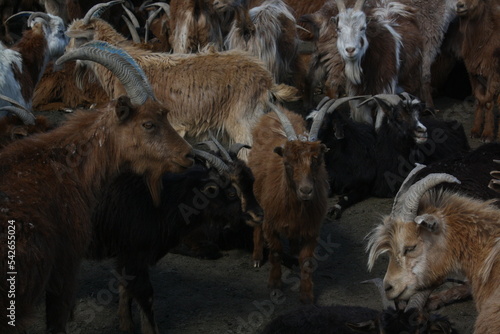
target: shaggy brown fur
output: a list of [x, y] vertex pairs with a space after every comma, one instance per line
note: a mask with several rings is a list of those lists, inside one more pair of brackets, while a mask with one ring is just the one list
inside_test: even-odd
[[[312, 303], [314, 299], [312, 277], [314, 252], [319, 234], [321, 224], [326, 214], [328, 185], [324, 159], [325, 146], [319, 142], [312, 142], [300, 140], [288, 141], [282, 130], [282, 126], [275, 113], [269, 113], [263, 116], [252, 132], [254, 139], [254, 144], [249, 156], [248, 164], [255, 176], [254, 191], [256, 197], [264, 211], [264, 221], [262, 225], [254, 228], [254, 251], [253, 255], [254, 265], [259, 266], [263, 258], [264, 236], [270, 250], [269, 259], [271, 266], [269, 281], [269, 288], [281, 288], [281, 257], [284, 250], [280, 240], [280, 235], [287, 237], [293, 242], [300, 243], [299, 263], [301, 272], [300, 295], [301, 302]], [[294, 126], [296, 132], [300, 137], [306, 133], [305, 121], [298, 114], [283, 110]]]
[[170, 43], [174, 53], [194, 53], [199, 51], [211, 43], [218, 50], [222, 50], [223, 44], [220, 19], [213, 6], [213, 0], [170, 0], [170, 11], [171, 11], [169, 24], [171, 33], [170, 38]]
[[[462, 53], [469, 77], [474, 95], [477, 101], [475, 112], [473, 127], [471, 131], [472, 136], [487, 141], [495, 140], [495, 103], [500, 106], [500, 85], [500, 37], [498, 33], [500, 29], [500, 9], [497, 1], [459, 0], [457, 4], [457, 10], [460, 16], [460, 29], [463, 34]], [[466, 12], [461, 11], [466, 7]], [[500, 138], [499, 133], [496, 138]]]
[[376, 228], [369, 237], [368, 248], [370, 252], [368, 264], [370, 269], [379, 255], [386, 252], [390, 253], [390, 260], [384, 283], [389, 298], [399, 297], [403, 299], [414, 292], [441, 284], [449, 274], [458, 271], [463, 272], [471, 285], [472, 293], [478, 312], [475, 328], [475, 334], [497, 333], [500, 328], [500, 320], [498, 316], [500, 309], [500, 287], [498, 283], [500, 276], [500, 211], [491, 201], [483, 202], [452, 192], [431, 190], [421, 198], [417, 215], [434, 224], [431, 229], [413, 222], [407, 222], [391, 216], [385, 218], [384, 223]]
[[[125, 46], [124, 39], [104, 21], [95, 19], [91, 21], [91, 27], [81, 27], [81, 21], [75, 21], [69, 31], [92, 31], [95, 39], [104, 40], [111, 44], [124, 47], [143, 69], [150, 82], [158, 99], [168, 105], [170, 110], [168, 117], [173, 127], [191, 143], [208, 139], [208, 130], [212, 130], [224, 144], [241, 143], [252, 146], [251, 130], [261, 116], [267, 109], [267, 102], [274, 97], [280, 100], [295, 100], [296, 89], [288, 86], [275, 84], [270, 73], [260, 62], [240, 51], [216, 52], [209, 51], [196, 54], [175, 54], [153, 53], [130, 46]], [[107, 94], [114, 99], [123, 92], [122, 86], [109, 71], [97, 64], [89, 64], [98, 78]], [[245, 159], [247, 152], [243, 148], [239, 156]]]
[[[7, 240], [8, 231], [15, 230], [15, 268], [8, 267], [7, 256], [0, 261], [0, 267], [3, 273], [17, 271], [15, 304], [16, 310], [15, 328], [7, 324], [8, 318], [3, 317], [0, 327], [2, 333], [22, 332], [25, 327], [37, 301], [45, 295], [48, 332], [66, 333], [65, 327], [73, 303], [77, 271], [89, 241], [91, 229], [90, 215], [100, 195], [101, 187], [126, 167], [139, 174], [145, 175], [155, 202], [159, 202], [159, 179], [165, 171], [182, 171], [194, 162], [188, 156], [192, 148], [175, 133], [166, 119], [166, 110], [150, 99], [140, 107], [133, 107], [127, 97], [121, 97], [103, 109], [90, 112], [79, 111], [63, 125], [53, 131], [14, 142], [0, 152], [0, 234], [3, 240]], [[0, 304], [5, 310], [11, 301], [8, 297], [9, 283], [4, 279], [0, 284]], [[1, 242], [0, 252], [6, 255], [8, 248], [7, 242]]]
[[10, 143], [18, 139], [23, 138], [36, 133], [41, 133], [49, 131], [52, 127], [44, 116], [38, 116], [35, 120], [35, 125], [27, 125], [23, 123], [21, 119], [16, 116], [12, 115], [8, 115], [0, 120], [0, 149], [6, 146]]

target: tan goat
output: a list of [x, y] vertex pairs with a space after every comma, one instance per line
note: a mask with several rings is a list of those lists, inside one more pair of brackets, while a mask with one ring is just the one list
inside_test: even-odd
[[390, 215], [384, 218], [383, 224], [376, 227], [370, 234], [367, 248], [369, 252], [368, 268], [372, 268], [377, 257], [384, 253], [388, 253], [390, 257], [388, 268], [384, 280], [384, 288], [389, 299], [407, 300], [413, 295], [433, 288], [442, 283], [449, 274], [456, 272], [462, 272], [471, 284], [473, 297], [478, 311], [474, 334], [498, 333], [500, 329], [500, 254], [500, 210], [490, 201], [480, 201], [456, 192], [431, 190], [432, 187], [444, 182], [459, 182], [456, 178], [448, 174], [431, 174], [411, 186], [415, 173], [423, 167], [419, 166], [412, 171], [403, 184], [395, 199], [393, 209]]

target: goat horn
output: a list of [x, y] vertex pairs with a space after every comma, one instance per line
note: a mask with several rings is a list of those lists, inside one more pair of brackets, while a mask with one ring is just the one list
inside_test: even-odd
[[271, 102], [268, 101], [268, 104], [271, 109], [275, 112], [282, 125], [284, 131], [288, 141], [293, 141], [298, 139], [298, 138], [292, 124], [286, 115], [275, 105]]
[[423, 290], [416, 293], [411, 297], [410, 298], [405, 308], [404, 312], [406, 312], [410, 310], [411, 309], [415, 309], [420, 312], [424, 310], [426, 303], [432, 291], [432, 289], [427, 289], [429, 290]]
[[346, 6], [344, 0], [336, 0], [337, 7], [339, 11], [339, 13], [347, 12], [346, 11]]
[[152, 22], [159, 14], [162, 10], [162, 8], [159, 8], [153, 12], [148, 18], [146, 21], [145, 28], [145, 42], [147, 43], [149, 40], [149, 28], [152, 23]]
[[225, 164], [223, 160], [212, 154], [203, 150], [193, 149], [193, 154], [205, 160], [206, 161], [216, 169], [219, 173], [220, 174], [229, 173], [229, 167]]
[[394, 199], [392, 210], [393, 214], [401, 208], [402, 204], [402, 199], [412, 184], [418, 172], [426, 167], [426, 165], [416, 163], [414, 168], [412, 169], [403, 182]]
[[316, 141], [323, 120], [326, 113], [331, 113], [335, 110], [342, 104], [348, 101], [355, 99], [366, 98], [370, 96], [352, 96], [350, 97], [346, 97], [340, 98], [336, 100], [325, 97], [318, 105], [319, 110], [315, 116], [313, 123], [311, 126], [309, 137], [309, 141]]
[[126, 16], [122, 15], [122, 18], [125, 22], [130, 32], [133, 42], [138, 44], [139, 43], [141, 42], [135, 26], [134, 25]]
[[84, 25], [88, 25], [89, 24], [91, 19], [100, 17], [105, 10], [111, 6], [116, 4], [123, 3], [124, 3], [124, 0], [114, 0], [106, 3], [99, 3], [90, 8], [86, 14], [83, 19], [83, 23]]
[[395, 308], [395, 304], [394, 301], [391, 301], [387, 298], [383, 284], [383, 279], [381, 278], [375, 278], [368, 280], [360, 282], [363, 284], [374, 283], [377, 288], [381, 296], [383, 306], [384, 310], [386, 310], [390, 308]]
[[27, 24], [31, 28], [36, 18], [40, 18], [47, 22], [48, 24], [51, 20], [51, 18], [47, 13], [43, 12], [35, 12], [31, 14], [28, 19]]
[[361, 11], [365, 2], [365, 0], [357, 0], [353, 8], [355, 12], [356, 11]]
[[156, 3], [152, 3], [145, 6], [143, 7], [146, 8], [156, 6], [162, 8], [169, 17], [170, 17], [170, 8], [169, 4], [168, 4], [164, 2], [154, 2]]
[[395, 94], [378, 94], [378, 95], [371, 96], [373, 97], [367, 99], [358, 105], [358, 107], [359, 107], [370, 101], [374, 100], [378, 103], [379, 100], [381, 100], [388, 104], [392, 106], [394, 106], [400, 103], [401, 99], [401, 97]]
[[56, 65], [60, 65], [66, 61], [75, 60], [87, 60], [96, 62], [102, 65], [112, 72], [117, 77], [124, 87], [133, 105], [142, 105], [149, 97], [155, 100], [152, 88], [144, 72], [131, 56], [124, 50], [116, 48], [105, 42], [101, 41], [94, 41], [82, 45], [80, 48], [67, 52], [56, 61]]
[[304, 31], [310, 34], [312, 33], [307, 29], [299, 25], [296, 25], [296, 28], [300, 30]]
[[401, 203], [401, 212], [397, 212], [405, 222], [413, 222], [414, 218], [416, 217], [419, 204], [421, 198], [428, 190], [441, 183], [447, 182], [452, 183], [461, 183], [457, 178], [449, 174], [443, 173], [436, 173], [428, 175], [411, 186], [410, 187], [404, 196], [404, 202]]
[[0, 108], [0, 110], [2, 110], [10, 112], [14, 114], [21, 119], [22, 122], [27, 125], [34, 125], [35, 123], [35, 117], [32, 113], [27, 110], [23, 108], [19, 108], [15, 106], [5, 106]]
[[233, 162], [228, 152], [225, 148], [217, 139], [210, 130], [209, 132], [209, 136], [211, 140], [216, 146], [218, 148], [220, 153], [225, 161], [229, 163]]
[[128, 17], [133, 24], [135, 28], [140, 28], [140, 25], [137, 18], [131, 10], [130, 10], [122, 3], [121, 5], [124, 10], [126, 13]]
[[6, 25], [9, 20], [21, 17], [28, 17], [30, 16], [35, 12], [31, 11], [22, 11], [12, 15], [5, 20], [4, 23]]
[[239, 143], [234, 143], [236, 144], [232, 144], [229, 149], [229, 152], [235, 154], [233, 155], [237, 155], [242, 148], [252, 149], [251, 148], [251, 146], [245, 144]]

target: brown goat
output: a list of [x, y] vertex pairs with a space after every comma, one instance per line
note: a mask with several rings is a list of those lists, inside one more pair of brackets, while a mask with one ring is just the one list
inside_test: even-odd
[[223, 45], [220, 19], [213, 6], [213, 0], [171, 0], [170, 3], [170, 43], [174, 53], [194, 53], [199, 51], [209, 44], [212, 44], [218, 50], [222, 50]]
[[52, 127], [44, 116], [40, 116], [36, 117], [34, 125], [29, 124], [25, 124], [20, 118], [14, 115], [8, 115], [0, 120], [0, 150], [15, 140], [23, 138], [33, 134], [46, 132], [53, 128]]
[[264, 223], [254, 228], [254, 250], [253, 254], [254, 266], [260, 266], [263, 259], [264, 236], [270, 251], [269, 258], [271, 267], [268, 287], [278, 290], [281, 286], [281, 260], [283, 249], [280, 239], [281, 234], [293, 242], [300, 243], [299, 263], [300, 267], [300, 300], [305, 303], [312, 303], [314, 299], [312, 277], [314, 252], [321, 225], [327, 210], [327, 196], [328, 190], [327, 175], [324, 162], [325, 145], [315, 139], [313, 132], [308, 136], [304, 119], [299, 115], [283, 109], [275, 109], [276, 113], [269, 113], [263, 116], [252, 132], [254, 143], [249, 156], [248, 164], [254, 174], [255, 179], [254, 188], [255, 195], [264, 211]]
[[[92, 210], [99, 200], [102, 187], [110, 180], [126, 169], [145, 176], [154, 202], [159, 204], [160, 178], [166, 171], [180, 172], [194, 163], [190, 156], [191, 148], [173, 129], [166, 119], [167, 109], [157, 102], [151, 92], [151, 88], [140, 72], [125, 59], [117, 66], [119, 56], [115, 54], [104, 54], [89, 55], [109, 67], [125, 83], [125, 89], [130, 97], [123, 96], [101, 109], [88, 112], [81, 111], [74, 114], [64, 125], [49, 132], [14, 142], [0, 151], [0, 234], [9, 239], [9, 244], [2, 242], [0, 248], [1, 254], [7, 254], [15, 243], [15, 259], [5, 257], [0, 262], [1, 271], [10, 274], [9, 278], [15, 280], [15, 287], [4, 279], [0, 284], [0, 305], [4, 308], [15, 306], [15, 316], [2, 320], [0, 328], [1, 333], [20, 333], [25, 329], [36, 302], [46, 295], [47, 332], [66, 333], [66, 325], [73, 303], [78, 268], [90, 239]], [[15, 291], [15, 299], [6, 292]], [[65, 60], [75, 55], [69, 54]]]
[[[458, 0], [456, 9], [460, 19], [460, 29], [463, 34], [462, 54], [468, 73], [473, 92], [477, 102], [475, 110], [474, 121], [471, 131], [472, 137], [492, 142], [495, 138], [495, 116], [494, 111], [495, 103], [500, 107], [500, 36], [498, 32], [500, 28], [500, 9], [497, 1], [487, 0]], [[500, 133], [496, 138], [500, 138]]]
[[458, 271], [463, 273], [470, 283], [478, 314], [475, 325], [475, 334], [496, 333], [500, 331], [500, 319], [498, 315], [500, 308], [500, 287], [498, 283], [500, 276], [500, 211], [492, 201], [480, 201], [456, 192], [431, 190], [435, 186], [443, 182], [458, 183], [456, 178], [448, 174], [431, 174], [412, 185], [415, 173], [423, 167], [416, 167], [406, 179], [396, 197], [391, 214], [384, 218], [384, 222], [370, 233], [368, 247], [369, 253], [368, 267], [372, 268], [375, 260], [380, 254], [388, 252], [390, 256], [389, 263], [384, 280], [384, 288], [389, 299], [407, 300], [415, 294], [435, 287], [443, 283], [447, 275]]

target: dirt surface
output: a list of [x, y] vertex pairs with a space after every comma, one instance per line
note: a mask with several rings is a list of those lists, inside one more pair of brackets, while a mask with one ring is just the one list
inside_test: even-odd
[[[204, 260], [171, 254], [166, 255], [150, 272], [155, 292], [155, 311], [160, 333], [182, 334], [188, 333], [248, 333], [259, 332], [270, 320], [283, 313], [296, 309], [301, 306], [297, 289], [298, 272], [285, 268], [283, 274], [284, 284], [283, 295], [272, 299], [266, 286], [269, 268], [268, 262], [261, 268], [251, 268], [250, 252], [241, 250], [223, 251], [223, 257], [217, 260]], [[364, 280], [384, 276], [387, 263], [386, 257], [379, 259], [373, 271], [369, 273], [366, 268], [365, 237], [380, 220], [381, 215], [389, 214], [393, 199], [370, 198], [346, 210], [339, 220], [325, 220], [322, 228], [320, 245], [318, 249], [317, 266], [313, 277], [315, 284], [314, 290], [318, 305], [328, 305], [339, 304], [365, 306], [381, 310], [381, 299], [374, 286], [359, 283]], [[116, 288], [118, 274], [113, 270], [113, 260], [102, 262], [85, 261], [81, 269], [74, 320], [69, 325], [71, 334], [119, 333], [117, 312], [118, 306], [118, 296]], [[472, 333], [476, 313], [472, 300], [444, 307], [438, 312], [449, 317], [459, 333]], [[473, 105], [469, 100], [438, 99], [437, 106], [440, 110], [439, 116], [448, 119], [457, 119], [463, 123], [468, 134], [471, 126]], [[44, 307], [40, 305], [36, 320], [28, 333], [35, 334], [44, 333]], [[64, 118], [64, 113], [54, 112], [50, 115], [56, 119]], [[140, 323], [139, 311], [135, 308], [134, 319], [136, 324]], [[480, 143], [474, 140], [470, 144], [476, 148]], [[135, 332], [140, 333], [139, 324]]]

